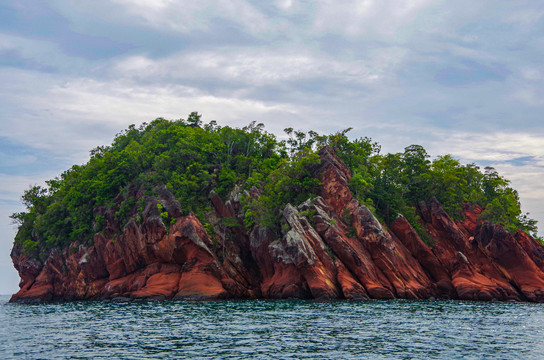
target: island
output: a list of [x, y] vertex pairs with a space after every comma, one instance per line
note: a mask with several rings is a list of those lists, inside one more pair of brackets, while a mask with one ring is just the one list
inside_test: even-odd
[[13, 303], [89, 300], [165, 300], [270, 299], [446, 299], [544, 302], [544, 247], [536, 232], [536, 222], [521, 212], [517, 192], [492, 168], [481, 169], [473, 164], [464, 165], [448, 154], [431, 160], [423, 147], [414, 144], [397, 154], [380, 154], [380, 146], [368, 138], [350, 140], [346, 135], [350, 129], [329, 135], [286, 129], [284, 141], [265, 131], [263, 125], [252, 122], [243, 128], [221, 127], [215, 121], [205, 124], [195, 111], [187, 119], [167, 120], [160, 118], [137, 128], [133, 125], [116, 136], [111, 145], [94, 148], [86, 165], [76, 165], [48, 183], [46, 187], [33, 186], [21, 197], [28, 210], [11, 216], [19, 225], [11, 256], [21, 279], [19, 291], [10, 298]]

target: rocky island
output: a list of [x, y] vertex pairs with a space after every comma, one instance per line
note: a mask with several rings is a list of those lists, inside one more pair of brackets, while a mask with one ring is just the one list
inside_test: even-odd
[[187, 300], [266, 298], [271, 299], [452, 299], [544, 302], [544, 248], [540, 240], [528, 234], [535, 229], [533, 221], [521, 214], [516, 192], [492, 169], [483, 173], [474, 165], [463, 165], [446, 155], [431, 162], [421, 147], [411, 146], [404, 153], [379, 155], [379, 147], [368, 138], [350, 141], [343, 132], [326, 136], [285, 129], [290, 139], [282, 142], [253, 123], [242, 129], [218, 126], [213, 122], [203, 125], [198, 114], [192, 113], [187, 120], [169, 121], [162, 119], [120, 133], [111, 146], [94, 149], [87, 165], [76, 166], [48, 184], [48, 188], [33, 187], [22, 196], [29, 211], [11, 216], [20, 223], [11, 256], [21, 279], [19, 292], [12, 296], [11, 302], [34, 302], [88, 300], [166, 299]]

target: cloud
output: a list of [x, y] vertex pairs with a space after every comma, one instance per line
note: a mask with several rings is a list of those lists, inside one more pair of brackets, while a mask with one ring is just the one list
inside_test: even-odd
[[208, 0], [197, 1], [147, 0], [113, 0], [117, 3], [123, 5], [128, 12], [144, 20], [147, 24], [160, 31], [164, 31], [164, 29], [175, 32], [186, 33], [194, 31], [206, 31], [212, 29], [215, 19], [224, 19], [237, 24], [247, 31], [253, 34], [259, 34], [270, 29], [270, 25], [269, 20], [259, 11], [248, 2], [241, 0], [218, 0], [214, 1]]
[[213, 51], [202, 51], [185, 54], [178, 54], [157, 60], [141, 55], [132, 56], [119, 60], [114, 66], [115, 71], [121, 76], [156, 81], [161, 81], [191, 79], [213, 79], [214, 81], [229, 82], [255, 87], [284, 82], [317, 79], [321, 81], [329, 81], [333, 80], [348, 83], [359, 83], [366, 84], [376, 82], [393, 73], [392, 69], [403, 59], [405, 52], [402, 48], [391, 47], [375, 49], [367, 54], [365, 58], [359, 59], [337, 59], [326, 54], [318, 54], [307, 51], [299, 51], [289, 48], [284, 49], [220, 48]]
[[292, 9], [295, 3], [295, 0], [276, 0], [275, 3], [276, 7], [284, 11], [288, 11]]
[[[542, 140], [542, 134], [531, 134], [520, 132], [505, 132], [497, 131], [490, 133], [449, 132], [439, 131], [436, 134], [435, 147], [440, 148], [444, 151], [455, 154], [461, 157], [467, 161], [475, 161], [506, 162], [516, 158], [528, 157], [534, 160], [535, 165], [544, 167], [544, 144]], [[447, 142], [442, 141], [441, 139], [447, 139]]]
[[512, 94], [512, 98], [524, 104], [528, 105], [532, 107], [542, 107], [544, 104], [544, 100], [541, 95], [541, 88], [537, 89], [529, 86], [525, 86], [525, 87], [518, 89]]
[[25, 37], [0, 33], [0, 54], [2, 54], [0, 64], [4, 67], [10, 67], [34, 70], [47, 73], [62, 72], [68, 73], [85, 66], [86, 62], [82, 59], [64, 54], [58, 45], [49, 41], [30, 39]]
[[[63, 159], [62, 163], [72, 162], [80, 163], [86, 160], [89, 150], [99, 145], [111, 142], [112, 136], [132, 123], [136, 124], [162, 117], [173, 119], [184, 117], [190, 112], [195, 110], [204, 114], [206, 119], [216, 119], [226, 124], [243, 125], [254, 119], [261, 121], [271, 120], [280, 116], [284, 118], [290, 114], [302, 111], [300, 106], [271, 101], [267, 102], [229, 96], [217, 96], [193, 87], [174, 84], [138, 84], [129, 79], [103, 80], [88, 78], [68, 78], [60, 79], [44, 74], [17, 71], [8, 73], [0, 73], [0, 79], [8, 80], [13, 77], [17, 77], [20, 86], [32, 88], [31, 84], [38, 83], [38, 87], [21, 98], [21, 91], [16, 87], [3, 93], [8, 104], [2, 111], [3, 115], [0, 121], [0, 125], [11, 128], [6, 137], [15, 143], [47, 151], [58, 159]], [[16, 117], [18, 121], [10, 121]]]
[[503, 21], [506, 23], [520, 25], [529, 29], [542, 19], [544, 16], [544, 10], [529, 9], [520, 9], [506, 15]]
[[[19, 208], [23, 209], [19, 199], [25, 190], [34, 185], [45, 186], [45, 181], [53, 178], [59, 174], [50, 170], [47, 172], [41, 172], [37, 174], [29, 175], [15, 175], [0, 173], [0, 182], [3, 186], [0, 190], [0, 199], [11, 206], [15, 203], [18, 203]], [[2, 217], [0, 224], [4, 224], [6, 219]]]
[[523, 68], [520, 70], [521, 76], [524, 80], [533, 81], [537, 81], [542, 80], [543, 77], [540, 69], [532, 67], [527, 67], [529, 68]]
[[[100, 81], [82, 78], [74, 80], [64, 85], [51, 89], [51, 98], [63, 99], [61, 103], [55, 105], [69, 113], [71, 117], [82, 118], [91, 115], [100, 121], [115, 122], [122, 125], [128, 121], [142, 121], [152, 119], [161, 116], [168, 118], [178, 118], [187, 114], [181, 113], [196, 108], [203, 112], [208, 112], [212, 116], [234, 112], [236, 117], [229, 115], [222, 117], [228, 122], [235, 120], [239, 116], [257, 116], [276, 111], [292, 111], [289, 107], [278, 104], [268, 103], [230, 97], [220, 97], [211, 95], [196, 88], [182, 85], [140, 85], [127, 81]], [[124, 113], [124, 119], [116, 119], [118, 113]]]
[[384, 38], [388, 38], [400, 35], [401, 39], [404, 35], [399, 29], [410, 32], [410, 25], [420, 16], [434, 3], [429, 0], [391, 1], [364, 0], [362, 1], [344, 1], [341, 7], [336, 1], [325, 1], [318, 3], [313, 24], [313, 30], [321, 33], [328, 31], [339, 32], [344, 35], [350, 37], [361, 36], [372, 34], [373, 37]]

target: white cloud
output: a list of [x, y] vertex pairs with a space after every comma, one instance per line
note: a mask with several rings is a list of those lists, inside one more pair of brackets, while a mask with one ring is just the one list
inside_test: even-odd
[[521, 75], [524, 80], [533, 81], [543, 80], [542, 79], [543, 77], [540, 69], [532, 67], [529, 67], [521, 69]]
[[503, 132], [483, 133], [455, 132], [455, 133], [439, 131], [436, 135], [438, 139], [443, 139], [448, 138], [447, 142], [441, 141], [435, 145], [442, 147], [442, 151], [455, 154], [469, 161], [483, 160], [496, 162], [507, 161], [517, 158], [524, 157], [528, 157], [544, 158], [544, 143], [542, 140], [542, 134], [530, 134], [519, 132]]
[[[47, 75], [26, 71], [0, 72], [0, 79], [11, 85], [11, 78], [18, 78], [18, 83], [14, 88], [8, 87], [0, 93], [7, 104], [0, 112], [0, 126], [11, 131], [2, 134], [15, 142], [37, 149], [47, 150], [54, 156], [64, 158], [65, 162], [80, 163], [86, 160], [90, 149], [110, 142], [114, 134], [133, 123], [137, 124], [150, 121], [158, 117], [173, 118], [185, 117], [191, 111], [200, 111], [207, 120], [216, 119], [225, 124], [245, 125], [253, 119], [265, 121], [304, 111], [302, 106], [286, 104], [279, 102], [266, 102], [237, 97], [232, 95], [218, 96], [194, 87], [172, 84], [138, 84], [129, 79], [103, 80], [82, 77], [59, 79]], [[33, 90], [25, 92], [24, 88]]]
[[532, 107], [542, 107], [544, 104], [544, 98], [542, 98], [542, 94], [541, 89], [537, 89], [527, 86], [522, 87], [524, 88], [520, 88], [514, 91], [512, 98]]
[[287, 11], [292, 9], [295, 1], [293, 0], [276, 0], [275, 3], [278, 8], [282, 10]]
[[162, 0], [158, 1], [148, 0], [113, 0], [125, 7], [126, 11], [144, 20], [151, 26], [160, 31], [167, 29], [174, 32], [187, 33], [193, 31], [202, 31], [209, 30], [212, 26], [215, 19], [227, 19], [238, 24], [251, 33], [258, 34], [270, 29], [270, 24], [268, 19], [254, 7], [249, 3], [243, 0], [218, 0], [184, 1]]
[[[354, 1], [343, 1], [341, 5], [336, 1], [322, 1], [316, 7], [315, 17], [313, 23], [313, 30], [321, 33], [326, 32], [337, 32], [347, 36], [352, 37], [371, 34], [379, 39], [394, 38], [398, 41], [406, 35], [410, 35], [412, 29], [410, 28], [426, 10], [430, 10], [437, 3], [429, 0], [395, 1], [386, 1], [368, 0]], [[426, 22], [417, 23], [422, 28], [427, 28], [433, 21], [427, 17]]]
[[[48, 172], [40, 173], [29, 176], [9, 175], [11, 174], [0, 173], [0, 182], [3, 186], [0, 190], [0, 199], [11, 204], [10, 207], [15, 206], [19, 211], [22, 210], [22, 205], [13, 205], [20, 202], [20, 198], [25, 190], [34, 185], [45, 186], [45, 181], [54, 178], [60, 174], [49, 171]], [[2, 218], [0, 221], [0, 225], [5, 224], [6, 218]]]
[[353, 83], [372, 83], [394, 75], [394, 68], [400, 63], [406, 55], [406, 50], [398, 47], [372, 49], [363, 59], [337, 59], [328, 55], [290, 49], [267, 49], [223, 48], [212, 51], [203, 51], [186, 54], [178, 54], [162, 59], [154, 60], [142, 55], [133, 56], [122, 59], [115, 64], [114, 68], [121, 76], [145, 79], [161, 80], [165, 78], [190, 79], [211, 79], [244, 83], [249, 86], [259, 86], [281, 82], [311, 79], [317, 79], [321, 81], [332, 80]]
[[51, 98], [65, 99], [57, 104], [59, 108], [77, 118], [84, 118], [109, 119], [105, 121], [116, 121], [120, 124], [125, 124], [129, 121], [133, 122], [146, 121], [161, 116], [168, 118], [178, 118], [195, 109], [228, 122], [247, 116], [262, 116], [267, 113], [274, 112], [287, 112], [292, 111], [292, 107], [281, 104], [267, 103], [245, 99], [240, 99], [229, 97], [219, 97], [211, 95], [198, 89], [181, 85], [171, 85], [161, 86], [153, 85], [145, 86], [123, 81], [102, 82], [89, 79], [77, 79], [62, 87], [57, 87], [51, 90]]

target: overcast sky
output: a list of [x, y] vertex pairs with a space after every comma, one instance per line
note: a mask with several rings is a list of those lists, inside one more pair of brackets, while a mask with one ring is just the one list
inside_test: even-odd
[[397, 152], [412, 144], [422, 144], [432, 157], [449, 153], [464, 162], [496, 167], [520, 193], [523, 209], [544, 226], [544, 141], [543, 109], [544, 105], [544, 3], [538, 1], [460, 0], [261, 1], [227, 0], [178, 1], [174, 0], [119, 0], [65, 1], [2, 0], [0, 7], [0, 273], [0, 295], [16, 292], [19, 280], [9, 257], [15, 230], [8, 215], [23, 208], [18, 198], [28, 186], [53, 178], [72, 165], [87, 162], [90, 148], [111, 143], [114, 135], [128, 126], [161, 117], [176, 119], [198, 110], [206, 121], [217, 120], [220, 125], [243, 126], [256, 119], [279, 136], [285, 127], [329, 133], [352, 127], [351, 137], [369, 136], [380, 143], [384, 152]]

